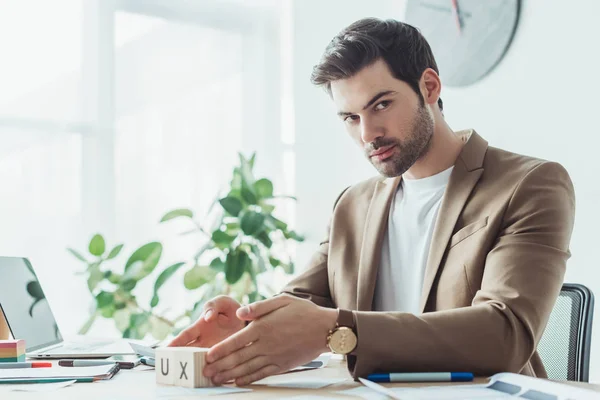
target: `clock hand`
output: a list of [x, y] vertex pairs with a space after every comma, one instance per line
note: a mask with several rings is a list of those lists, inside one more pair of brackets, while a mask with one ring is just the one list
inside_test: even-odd
[[451, 0], [452, 2], [452, 10], [455, 20], [456, 21], [459, 34], [462, 32], [462, 24], [459, 12], [458, 4], [458, 0]]

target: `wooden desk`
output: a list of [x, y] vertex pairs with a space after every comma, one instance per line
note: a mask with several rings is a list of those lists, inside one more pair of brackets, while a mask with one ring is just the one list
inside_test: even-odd
[[[91, 383], [77, 383], [69, 387], [48, 393], [16, 392], [10, 392], [6, 396], [0, 384], [0, 398], [5, 399], [18, 400], [22, 399], [49, 400], [81, 399], [86, 400], [102, 399], [121, 400], [149, 400], [157, 398], [158, 393], [155, 378], [154, 370], [146, 366], [140, 366], [133, 370], [122, 370], [110, 380]], [[276, 399], [304, 395], [326, 396], [330, 398], [349, 399], [357, 397], [336, 394], [337, 391], [351, 389], [362, 385], [352, 380], [344, 364], [341, 360], [332, 359], [326, 368], [283, 375], [280, 379], [286, 379], [291, 376], [309, 378], [345, 378], [345, 381], [336, 384], [325, 388], [315, 390], [278, 388], [259, 385], [249, 385], [253, 392], [204, 397], [217, 400], [232, 399]], [[387, 387], [396, 387], [425, 386], [422, 384], [386, 384]], [[600, 386], [580, 383], [572, 383], [575, 385], [594, 389], [600, 393]], [[177, 396], [176, 400], [197, 400], [200, 396]], [[474, 383], [486, 383], [488, 379], [478, 378]], [[440, 382], [434, 385], [442, 385]]]

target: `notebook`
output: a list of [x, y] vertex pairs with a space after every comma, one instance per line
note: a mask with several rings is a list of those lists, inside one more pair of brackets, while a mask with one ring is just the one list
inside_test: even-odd
[[66, 380], [76, 380], [82, 382], [92, 382], [98, 380], [103, 380], [110, 379], [121, 369], [116, 362], [115, 364], [89, 367], [63, 367], [41, 368], [26, 368], [0, 369], [0, 383], [23, 383], [54, 382]]

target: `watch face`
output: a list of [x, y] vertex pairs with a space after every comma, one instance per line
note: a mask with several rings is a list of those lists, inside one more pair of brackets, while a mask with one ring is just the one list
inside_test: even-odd
[[405, 22], [419, 28], [431, 47], [438, 65], [443, 83], [450, 86], [463, 86], [471, 84], [481, 79], [497, 65], [509, 48], [516, 30], [520, 12], [520, 0], [407, 0]]
[[329, 342], [329, 346], [334, 353], [341, 354], [347, 354], [353, 351], [357, 344], [357, 338], [354, 332], [350, 328], [346, 327], [338, 327], [332, 334]]

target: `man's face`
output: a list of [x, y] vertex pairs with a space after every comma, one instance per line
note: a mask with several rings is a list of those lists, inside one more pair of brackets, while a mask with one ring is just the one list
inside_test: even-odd
[[434, 129], [433, 118], [419, 95], [406, 83], [395, 78], [386, 63], [381, 59], [366, 67], [350, 78], [331, 82], [331, 91], [334, 102], [349, 134], [364, 151], [366, 156], [379, 173], [387, 177], [395, 177], [403, 174], [421, 157], [426, 154]]

